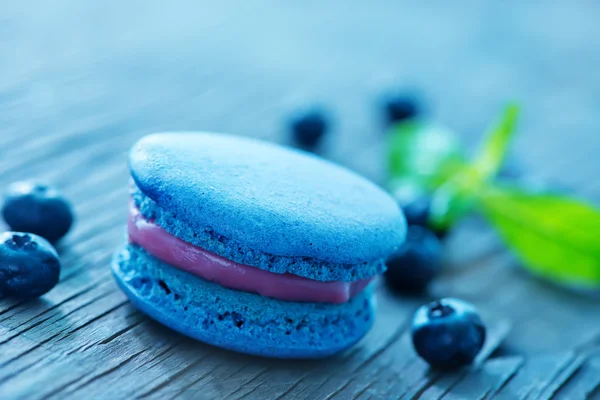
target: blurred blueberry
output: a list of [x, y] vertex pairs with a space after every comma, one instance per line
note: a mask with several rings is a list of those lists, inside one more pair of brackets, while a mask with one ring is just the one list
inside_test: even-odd
[[409, 226], [406, 241], [396, 252], [391, 255], [386, 264], [388, 268], [384, 276], [388, 285], [395, 290], [402, 292], [420, 292], [426, 289], [430, 282], [438, 275], [442, 268], [442, 247], [437, 237], [427, 228], [416, 226]]
[[422, 226], [427, 227], [428, 223], [429, 216], [431, 203], [431, 199], [426, 196], [422, 196], [414, 198], [410, 201], [403, 204], [398, 204], [403, 211], [407, 221], [407, 224], [410, 225]]
[[400, 93], [391, 93], [384, 97], [383, 106], [383, 110], [386, 122], [390, 125], [416, 117], [420, 112], [419, 105], [416, 98], [410, 94], [398, 92]]
[[16, 231], [34, 233], [54, 243], [64, 236], [69, 230], [73, 222], [73, 212], [70, 203], [51, 186], [29, 182], [18, 182], [10, 186], [7, 191], [2, 208], [2, 214], [6, 222], [12, 230]]
[[0, 296], [11, 296], [26, 299], [38, 297], [46, 293], [56, 285], [59, 279], [60, 271], [60, 263], [56, 251], [48, 241], [36, 235], [16, 232], [5, 232], [0, 235]]
[[471, 364], [482, 348], [486, 337], [486, 329], [474, 306], [464, 301], [451, 298], [445, 298], [420, 307], [415, 314], [412, 323], [412, 339], [414, 347], [419, 356], [433, 367], [438, 368], [451, 368]]
[[290, 125], [293, 139], [296, 143], [305, 148], [312, 148], [318, 145], [318, 144], [329, 128], [329, 121], [327, 115], [324, 110], [316, 107], [299, 111], [291, 117]]
[[431, 229], [438, 238], [442, 239], [447, 236], [447, 230], [435, 229], [430, 226], [429, 220], [431, 204], [431, 196], [415, 184], [409, 183], [403, 184], [398, 184], [395, 189], [393, 195], [404, 214], [408, 225], [411, 226], [422, 226]]

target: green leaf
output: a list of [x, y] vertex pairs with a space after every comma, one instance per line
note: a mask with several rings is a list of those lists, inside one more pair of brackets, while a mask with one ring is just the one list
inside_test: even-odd
[[491, 178], [495, 177], [501, 166], [505, 157], [507, 150], [514, 133], [519, 113], [519, 107], [515, 104], [509, 104], [506, 108], [501, 118], [489, 132], [478, 157], [474, 160], [473, 165], [480, 177], [481, 181], [486, 181]]
[[458, 222], [465, 215], [472, 210], [476, 198], [473, 194], [471, 188], [454, 179], [440, 187], [433, 193], [428, 223], [435, 229], [444, 230], [448, 229]]
[[388, 136], [388, 168], [392, 179], [407, 178], [417, 182], [428, 190], [434, 190], [448, 180], [454, 173], [465, 165], [463, 153], [459, 143], [450, 130], [439, 126], [414, 120], [398, 124], [394, 126]]
[[501, 119], [490, 131], [480, 153], [473, 162], [453, 170], [453, 175], [447, 177], [447, 181], [434, 192], [430, 216], [430, 224], [439, 229], [447, 229], [456, 223], [472, 209], [478, 195], [486, 181], [495, 177], [502, 164], [515, 128], [518, 114], [518, 106], [511, 104], [506, 107]]
[[496, 187], [484, 191], [480, 196], [482, 210], [486, 216], [494, 225], [504, 239], [516, 253], [526, 267], [538, 274], [562, 284], [581, 287], [600, 287], [600, 210], [594, 206], [572, 199], [553, 194], [529, 193], [520, 188]]

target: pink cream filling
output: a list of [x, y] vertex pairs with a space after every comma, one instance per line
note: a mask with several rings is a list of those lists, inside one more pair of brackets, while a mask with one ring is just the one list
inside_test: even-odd
[[138, 208], [132, 203], [129, 208], [128, 231], [129, 241], [140, 246], [153, 256], [172, 266], [191, 273], [204, 279], [228, 288], [254, 293], [286, 301], [344, 303], [362, 291], [373, 278], [369, 278], [353, 282], [331, 281], [325, 282], [313, 280], [287, 273], [283, 274], [274, 273], [234, 262], [204, 249], [186, 242], [172, 235], [151, 221], [145, 219], [141, 214]]

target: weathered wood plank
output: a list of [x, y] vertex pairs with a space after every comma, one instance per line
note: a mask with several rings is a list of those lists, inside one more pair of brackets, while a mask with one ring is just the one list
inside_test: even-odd
[[529, 358], [526, 363], [522, 366], [514, 377], [503, 386], [497, 395], [497, 399], [540, 399], [545, 389], [554, 381], [561, 376], [563, 372], [568, 371], [569, 375], [574, 371], [569, 368], [573, 363], [580, 363], [579, 359], [572, 353], [567, 353], [552, 355], [545, 355]]
[[550, 395], [553, 395], [552, 400], [571, 400], [596, 399], [600, 394], [600, 357], [594, 356], [585, 361], [578, 371], [571, 376], [569, 380], [560, 387], [555, 387], [555, 384], [551, 385]]
[[586, 360], [588, 356], [587, 354], [585, 355], [579, 355], [575, 357], [571, 363], [567, 366], [553, 379], [548, 383], [542, 393], [538, 395], [538, 399], [551, 399], [557, 391], [572, 377], [578, 372]]
[[[157, 325], [132, 309], [111, 279], [108, 265], [112, 251], [122, 242], [127, 192], [126, 151], [139, 136], [156, 130], [211, 129], [288, 142], [284, 125], [286, 114], [298, 104], [320, 101], [332, 111], [334, 126], [319, 153], [382, 183], [384, 176], [382, 130], [374, 101], [382, 89], [397, 83], [415, 84], [436, 101], [432, 116], [455, 128], [472, 148], [503, 100], [518, 95], [525, 105], [522, 133], [515, 145], [516, 156], [542, 177], [551, 177], [596, 201], [600, 199], [596, 163], [600, 145], [595, 93], [600, 91], [599, 29], [595, 5], [508, 3], [408, 5], [387, 0], [379, 4], [308, 3], [275, 7], [267, 1], [203, 4], [200, 22], [194, 1], [166, 8], [143, 4], [111, 2], [96, 6], [70, 0], [45, 7], [26, 1], [3, 4], [0, 24], [0, 186], [21, 178], [45, 179], [57, 184], [75, 204], [79, 222], [59, 248], [64, 262], [60, 285], [40, 301], [24, 303], [8, 299], [0, 300], [0, 398], [80, 397], [143, 398], [384, 398], [413, 395], [429, 398], [477, 398], [499, 393], [536, 398], [580, 398], [599, 395], [597, 358], [546, 356], [548, 362], [558, 362], [557, 370], [543, 365], [539, 353], [574, 350], [587, 354], [597, 348], [600, 326], [597, 303], [530, 279], [505, 252], [497, 237], [479, 221], [468, 221], [447, 240], [448, 269], [426, 297], [409, 299], [392, 297], [384, 290], [375, 330], [356, 348], [339, 357], [321, 362], [278, 362], [243, 356], [198, 344]], [[489, 360], [470, 370], [444, 375], [427, 372], [425, 364], [416, 358], [405, 333], [413, 309], [432, 298], [452, 295], [474, 302], [497, 321], [511, 320], [512, 331], [497, 334], [484, 358], [507, 336], [504, 352], [518, 356]]]
[[[457, 382], [453, 382], [453, 386], [443, 385], [444, 390], [439, 398], [447, 400], [452, 400], [471, 399], [476, 400], [489, 398], [497, 391], [517, 372], [524, 362], [523, 358], [518, 356], [488, 360], [480, 368], [462, 376]], [[447, 379], [444, 377], [434, 384], [435, 387], [444, 383]]]

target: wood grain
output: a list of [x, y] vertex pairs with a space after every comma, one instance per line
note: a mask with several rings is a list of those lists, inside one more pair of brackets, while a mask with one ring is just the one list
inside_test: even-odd
[[[600, 6], [592, 2], [431, 2], [415, 4], [388, 0], [377, 2], [309, 1], [285, 5], [264, 0], [209, 2], [177, 1], [168, 5], [138, 1], [93, 3], [68, 0], [44, 4], [28, 0], [3, 4], [0, 15], [0, 192], [5, 185], [19, 179], [45, 180], [58, 185], [75, 205], [77, 226], [59, 246], [63, 266], [60, 285], [38, 301], [22, 302], [11, 299], [0, 299], [0, 399], [77, 398], [124, 399], [206, 398], [279, 399], [490, 399], [571, 399], [600, 398], [600, 316], [596, 300], [554, 287], [524, 273], [487, 225], [476, 219], [466, 221], [445, 241], [447, 268], [428, 295], [416, 298], [398, 297], [380, 286], [379, 311], [374, 329], [359, 345], [339, 357], [317, 362], [284, 362], [239, 355], [195, 342], [160, 326], [134, 310], [112, 280], [107, 263], [122, 241], [127, 197], [126, 151], [139, 137], [154, 131], [189, 129], [226, 131], [288, 144], [285, 116], [298, 105], [316, 102], [327, 106], [335, 123], [318, 153], [381, 183], [385, 182], [383, 133], [378, 101], [382, 92], [392, 87], [416, 88], [427, 102], [426, 116], [452, 126], [471, 150], [477, 147], [480, 136], [505, 100], [516, 98], [524, 104], [524, 116], [512, 156], [530, 178], [550, 180], [598, 203], [600, 190], [598, 181], [600, 64]], [[431, 371], [413, 352], [408, 329], [412, 312], [423, 303], [439, 296], [461, 297], [478, 305], [490, 327], [490, 341], [474, 367], [450, 373]]]

